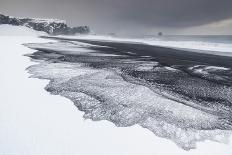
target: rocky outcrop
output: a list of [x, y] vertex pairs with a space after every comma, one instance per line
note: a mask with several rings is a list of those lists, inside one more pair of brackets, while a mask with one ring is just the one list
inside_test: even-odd
[[17, 18], [0, 14], [0, 24], [8, 24], [18, 26], [25, 26], [33, 29], [39, 31], [43, 31], [51, 35], [67, 35], [82, 34], [86, 34], [90, 32], [90, 30], [88, 26], [69, 27], [66, 23], [65, 21], [56, 19], [44, 19], [26, 18]]

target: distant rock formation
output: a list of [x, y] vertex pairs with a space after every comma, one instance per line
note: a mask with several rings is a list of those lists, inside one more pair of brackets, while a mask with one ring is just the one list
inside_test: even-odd
[[25, 26], [38, 31], [43, 31], [51, 35], [67, 35], [82, 34], [86, 34], [90, 32], [90, 28], [88, 26], [84, 26], [72, 27], [67, 26], [66, 21], [55, 19], [45, 19], [27, 18], [19, 18], [8, 16], [7, 16], [0, 14], [0, 24], [8, 24], [18, 26]]
[[163, 34], [164, 33], [160, 32], [159, 31], [158, 36], [163, 36]]

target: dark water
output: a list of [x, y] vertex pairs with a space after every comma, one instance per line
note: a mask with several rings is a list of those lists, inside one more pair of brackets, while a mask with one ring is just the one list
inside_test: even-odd
[[95, 121], [106, 120], [113, 122], [117, 126], [125, 127], [137, 124], [152, 131], [155, 135], [169, 139], [173, 141], [179, 146], [187, 150], [194, 148], [197, 141], [202, 141], [206, 139], [216, 141], [225, 142], [232, 129], [232, 68], [232, 57], [213, 55], [205, 53], [198, 53], [167, 48], [156, 47], [148, 45], [135, 43], [121, 42], [66, 39], [60, 39], [56, 38], [59, 42], [43, 44], [27, 44], [28, 47], [39, 50], [27, 56], [40, 63], [28, 68], [33, 77], [50, 80], [50, 84], [45, 89], [53, 94], [61, 95], [72, 100], [78, 109], [85, 112], [84, 117]]

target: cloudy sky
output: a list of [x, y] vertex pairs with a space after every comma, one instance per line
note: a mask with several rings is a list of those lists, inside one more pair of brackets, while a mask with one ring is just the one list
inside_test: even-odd
[[73, 26], [78, 25], [88, 25], [97, 33], [106, 33], [113, 32], [121, 34], [155, 34], [160, 31], [167, 34], [232, 34], [232, 0], [0, 0], [0, 12], [4, 14], [15, 16], [24, 17], [55, 18], [67, 20], [67, 22]]

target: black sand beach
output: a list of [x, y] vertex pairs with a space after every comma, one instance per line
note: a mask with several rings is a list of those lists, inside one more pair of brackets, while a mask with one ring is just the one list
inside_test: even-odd
[[[80, 110], [85, 112], [85, 117], [94, 120], [108, 120], [119, 126], [129, 126], [137, 124], [149, 129], [158, 136], [170, 139], [177, 143], [179, 146], [187, 150], [195, 147], [195, 142], [207, 139], [214, 140], [214, 136], [219, 134], [217, 132], [223, 132], [223, 136], [227, 137], [228, 132], [232, 129], [232, 82], [231, 77], [232, 73], [231, 66], [232, 57], [205, 53], [200, 51], [196, 52], [191, 51], [160, 47], [134, 42], [99, 41], [86, 39], [67, 39], [55, 37], [42, 37], [45, 38], [58, 40], [58, 43], [36, 44], [24, 44], [27, 46], [38, 51], [27, 56], [44, 63], [35, 66], [31, 66], [28, 70], [34, 77], [52, 80], [45, 89], [53, 94], [57, 94], [71, 99]], [[186, 140], [180, 140], [179, 136], [184, 134], [192, 135]], [[92, 72], [79, 76], [79, 71], [84, 69]], [[177, 129], [172, 129], [173, 134], [169, 133], [172, 127]], [[177, 134], [178, 127], [182, 132]], [[66, 73], [70, 68], [72, 73]], [[89, 96], [86, 99], [82, 94]], [[198, 138], [194, 135], [200, 134]], [[60, 69], [61, 73], [57, 74]]]

